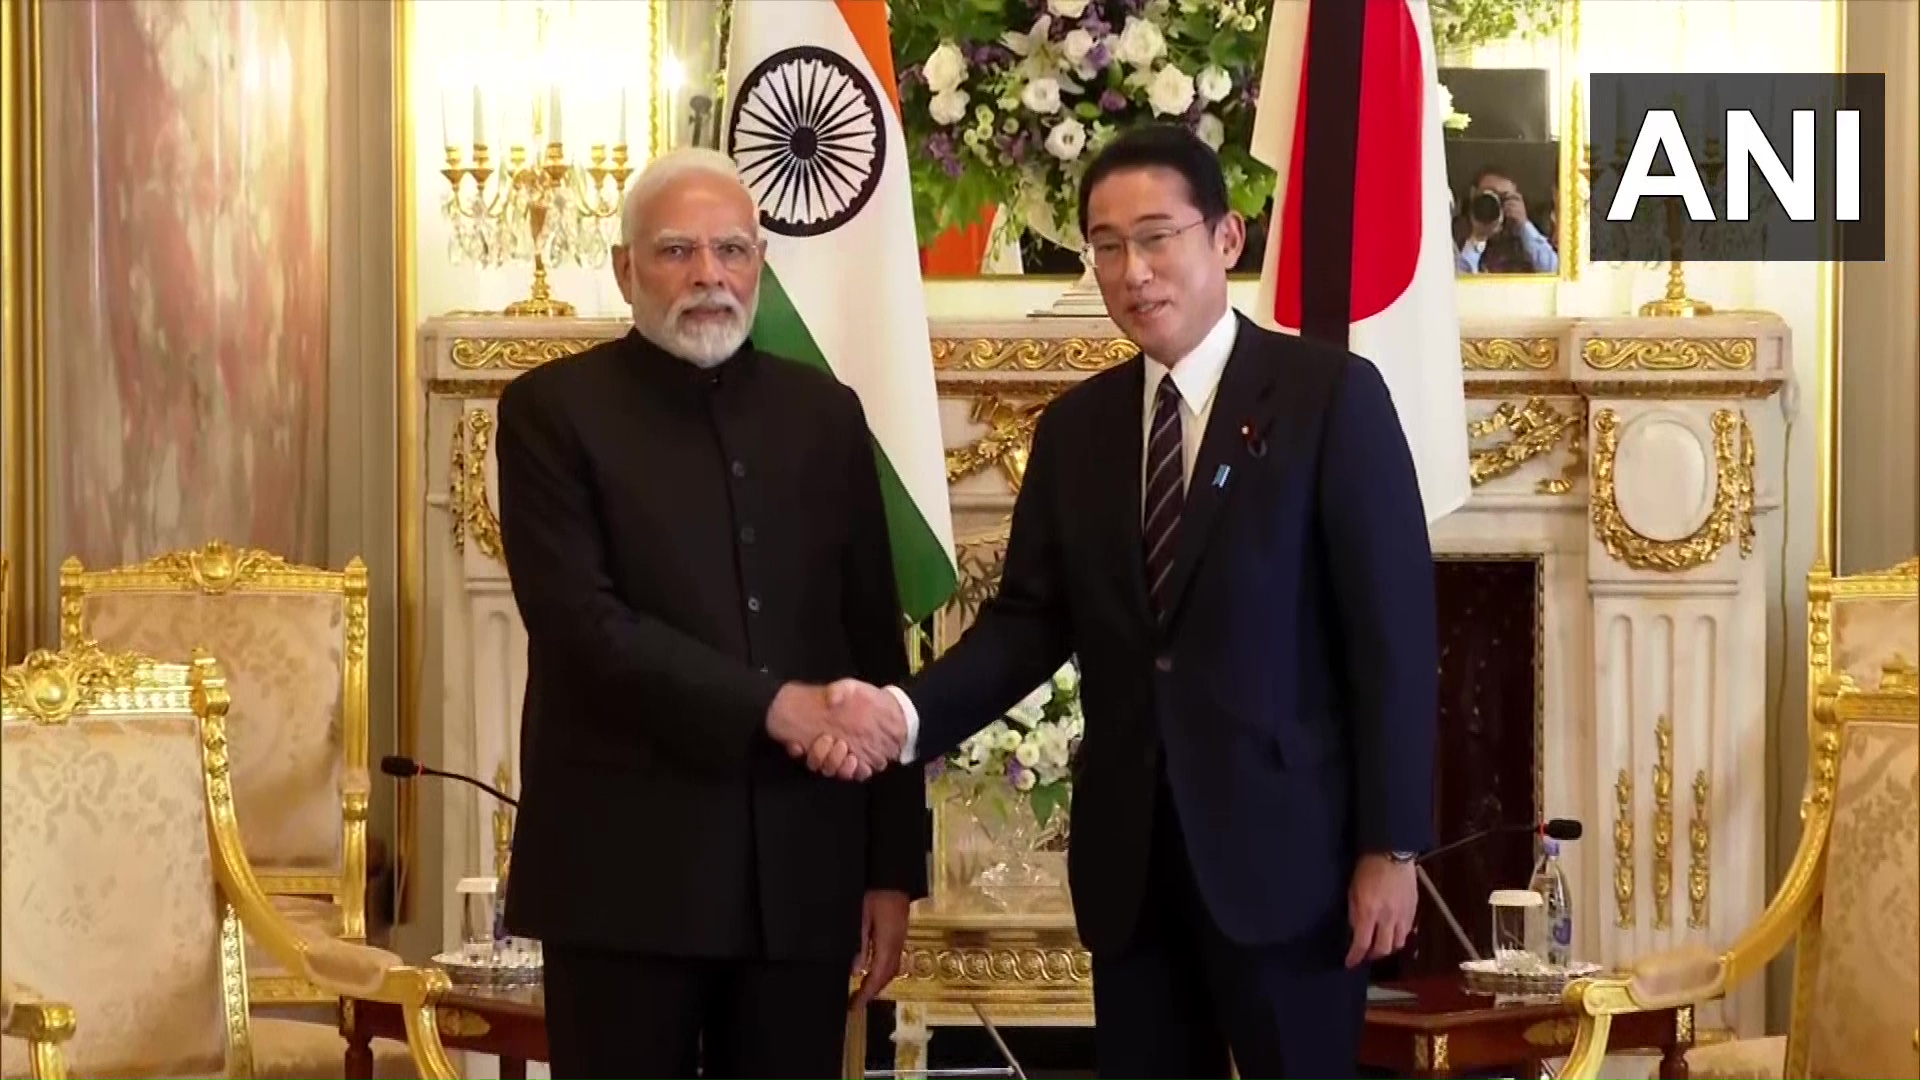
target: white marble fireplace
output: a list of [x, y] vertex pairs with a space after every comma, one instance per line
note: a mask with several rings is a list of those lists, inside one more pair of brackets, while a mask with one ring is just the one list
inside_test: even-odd
[[[1791, 368], [1786, 325], [1765, 313], [1687, 319], [1517, 319], [1469, 325], [1464, 346], [1475, 484], [1470, 503], [1434, 528], [1437, 556], [1537, 560], [1532, 806], [1515, 812], [1581, 820], [1586, 834], [1563, 853], [1575, 895], [1578, 955], [1607, 964], [1692, 940], [1724, 947], [1765, 907], [1765, 607], [1778, 556], [1756, 542], [1756, 520], [1778, 509], [1784, 434], [1776, 398]], [[422, 329], [421, 354], [428, 377], [428, 659], [421, 754], [515, 790], [526, 644], [501, 563], [490, 444], [497, 391], [520, 371], [626, 331], [624, 321], [457, 318], [435, 319]], [[1105, 319], [1041, 317], [936, 323], [935, 352], [956, 530], [962, 538], [990, 534], [1008, 515], [1036, 408], [1071, 383], [1130, 354]], [[442, 789], [426, 826], [444, 831], [443, 865], [414, 868], [428, 895], [445, 898], [444, 927], [458, 928], [450, 886], [459, 876], [492, 871], [509, 822], [463, 789]], [[1699, 1022], [1758, 1034], [1765, 1006], [1757, 984]], [[1484, 906], [1458, 912], [1472, 930], [1485, 922]], [[993, 572], [976, 554], [962, 566], [976, 578]]]

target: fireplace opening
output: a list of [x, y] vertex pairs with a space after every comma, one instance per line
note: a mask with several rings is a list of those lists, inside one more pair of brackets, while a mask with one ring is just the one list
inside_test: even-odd
[[[1536, 557], [1440, 557], [1435, 562], [1440, 664], [1440, 694], [1433, 805], [1437, 844], [1451, 843], [1488, 828], [1536, 821], [1540, 812], [1542, 609], [1541, 563]], [[1472, 843], [1429, 860], [1424, 868], [1482, 957], [1488, 955], [1487, 896], [1496, 889], [1526, 887], [1536, 854], [1533, 835], [1509, 832]], [[1383, 966], [1382, 977], [1458, 974], [1458, 965], [1468, 958], [1430, 896], [1422, 888], [1414, 935], [1403, 953]]]

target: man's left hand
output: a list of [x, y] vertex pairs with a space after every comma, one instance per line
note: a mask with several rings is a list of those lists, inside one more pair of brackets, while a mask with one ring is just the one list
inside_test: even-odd
[[1384, 854], [1367, 854], [1360, 858], [1351, 883], [1349, 895], [1349, 917], [1354, 937], [1345, 961], [1348, 968], [1354, 968], [1364, 961], [1382, 959], [1402, 949], [1412, 928], [1417, 902], [1415, 867], [1411, 862], [1397, 863]]
[[865, 893], [860, 954], [853, 964], [856, 972], [864, 972], [864, 976], [852, 1002], [853, 1009], [863, 1008], [877, 998], [898, 973], [908, 929], [910, 898], [904, 890], [874, 889]]

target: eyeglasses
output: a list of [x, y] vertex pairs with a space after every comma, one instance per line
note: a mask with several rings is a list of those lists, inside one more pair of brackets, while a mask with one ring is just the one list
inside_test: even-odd
[[709, 251], [724, 269], [737, 270], [747, 267], [761, 250], [761, 243], [738, 238], [727, 238], [713, 241], [675, 240], [662, 241], [652, 248], [653, 259], [671, 265], [683, 265], [692, 261], [703, 251]]
[[1208, 222], [1203, 218], [1181, 226], [1157, 225], [1141, 229], [1127, 236], [1104, 236], [1092, 242], [1088, 249], [1096, 268], [1102, 270], [1116, 270], [1124, 266], [1129, 248], [1137, 251], [1144, 260], [1153, 261], [1166, 254], [1172, 241], [1181, 235]]

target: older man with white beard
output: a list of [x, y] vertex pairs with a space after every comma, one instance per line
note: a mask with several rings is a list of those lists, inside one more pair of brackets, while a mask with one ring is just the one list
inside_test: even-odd
[[528, 635], [528, 673], [522, 733], [524, 785], [507, 900], [508, 930], [544, 942], [548, 1035], [554, 1076], [840, 1076], [851, 963], [867, 972], [858, 994], [870, 1000], [897, 972], [910, 900], [925, 893], [926, 818], [918, 770], [892, 769], [865, 786], [818, 777], [787, 751], [830, 733], [866, 747], [875, 761], [897, 754], [905, 730], [854, 728], [830, 707], [826, 685], [849, 676], [885, 686], [908, 672], [877, 466], [859, 399], [825, 372], [755, 350], [749, 341], [764, 250], [754, 201], [725, 155], [694, 149], [657, 158], [628, 191], [612, 265], [635, 326], [625, 337], [527, 372], [499, 400], [497, 445], [504, 555]]

